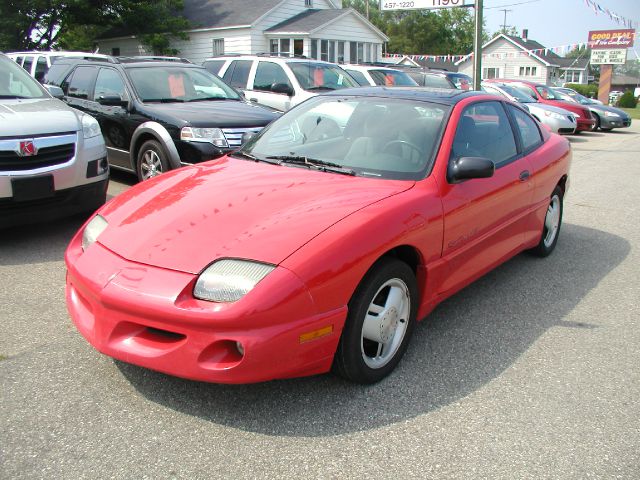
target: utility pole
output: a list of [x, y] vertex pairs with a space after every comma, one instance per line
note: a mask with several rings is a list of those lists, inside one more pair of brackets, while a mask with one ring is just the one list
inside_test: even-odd
[[474, 50], [474, 89], [478, 91], [481, 89], [482, 73], [482, 38], [483, 16], [483, 0], [476, 0], [475, 7], [475, 27]]
[[365, 0], [366, 8], [366, 19], [369, 20], [369, 0]]
[[499, 10], [504, 12], [504, 18], [502, 31], [505, 35], [506, 33], [507, 24], [506, 23], [507, 13], [513, 11], [509, 9], [501, 9]]

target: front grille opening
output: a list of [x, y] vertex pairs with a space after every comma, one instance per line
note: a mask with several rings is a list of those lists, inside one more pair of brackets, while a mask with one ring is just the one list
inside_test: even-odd
[[141, 336], [151, 336], [153, 340], [163, 342], [169, 343], [179, 341], [187, 337], [182, 334], [152, 327], [147, 327]]

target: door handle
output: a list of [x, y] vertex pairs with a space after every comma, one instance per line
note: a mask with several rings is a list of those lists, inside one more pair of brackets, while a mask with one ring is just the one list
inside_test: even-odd
[[519, 176], [520, 181], [524, 182], [525, 181], [530, 177], [530, 172], [527, 170], [525, 170], [521, 172]]

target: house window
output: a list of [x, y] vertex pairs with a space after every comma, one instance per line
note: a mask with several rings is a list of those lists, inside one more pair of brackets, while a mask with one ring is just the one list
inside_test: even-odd
[[500, 78], [500, 69], [498, 68], [484, 68], [483, 71], [483, 79], [489, 79]]
[[349, 63], [357, 63], [357, 42], [350, 42], [350, 54]]
[[357, 46], [357, 62], [359, 63], [363, 63], [364, 59], [364, 44], [362, 43], [358, 43]]
[[[287, 57], [295, 55], [302, 55], [303, 51], [304, 41], [300, 39], [281, 38], [281, 39], [274, 38], [269, 40], [269, 50], [270, 54], [275, 55], [283, 56]], [[314, 40], [311, 40], [313, 49], [313, 44]], [[293, 42], [293, 53], [291, 48]]]
[[214, 56], [224, 55], [224, 38], [217, 38], [212, 40], [213, 57]]
[[329, 61], [333, 63], [337, 62], [336, 61], [336, 53], [335, 49], [336, 43], [335, 41], [330, 41], [329, 44]]
[[311, 58], [316, 59], [318, 59], [318, 40], [314, 39], [313, 39], [309, 42], [311, 42], [311, 55], [310, 53]]
[[275, 55], [278, 53], [279, 49], [279, 40], [277, 39], [271, 39], [270, 42], [270, 53], [274, 55]]
[[519, 76], [523, 77], [526, 76], [526, 77], [533, 76], [537, 76], [537, 67], [535, 66], [521, 66], [519, 70]]
[[305, 0], [305, 7], [310, 8], [314, 7], [313, 6], [313, 0]]
[[340, 63], [344, 63], [345, 61], [345, 43], [344, 41], [340, 41], [336, 43], [338, 43], [338, 47], [337, 62]]
[[281, 39], [280, 42], [280, 48], [279, 55], [282, 56], [286, 56], [286, 57], [290, 56], [290, 39]]
[[293, 52], [294, 56], [301, 56], [303, 55], [304, 41], [303, 39], [294, 39], [294, 47]]
[[328, 40], [321, 40], [321, 46], [320, 59], [324, 61], [328, 61], [328, 53], [329, 55], [328, 48], [328, 44], [329, 44]]
[[580, 71], [572, 70], [567, 70], [564, 75], [565, 80], [563, 80], [567, 83], [580, 83]]

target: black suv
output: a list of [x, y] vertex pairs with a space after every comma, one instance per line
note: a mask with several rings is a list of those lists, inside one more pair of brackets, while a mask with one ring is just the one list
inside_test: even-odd
[[240, 147], [243, 139], [260, 130], [279, 115], [275, 111], [247, 102], [241, 94], [201, 67], [180, 59], [161, 59], [138, 57], [109, 57], [104, 59], [61, 59], [51, 67], [43, 83], [60, 87], [64, 93], [63, 99], [70, 105], [95, 117], [100, 124], [108, 150], [108, 160], [113, 167], [137, 173], [139, 179], [144, 180], [167, 170], [216, 158]]

